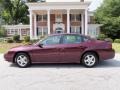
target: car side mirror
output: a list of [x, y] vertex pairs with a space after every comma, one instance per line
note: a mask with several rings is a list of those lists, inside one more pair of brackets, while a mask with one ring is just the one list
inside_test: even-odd
[[43, 44], [38, 44], [39, 47], [43, 48]]

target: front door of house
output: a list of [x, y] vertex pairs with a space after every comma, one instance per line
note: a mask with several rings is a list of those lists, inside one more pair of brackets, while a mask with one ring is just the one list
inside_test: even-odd
[[53, 24], [54, 32], [55, 33], [64, 33], [65, 28], [65, 24], [64, 26], [63, 21], [62, 14], [56, 14], [55, 17], [55, 24]]

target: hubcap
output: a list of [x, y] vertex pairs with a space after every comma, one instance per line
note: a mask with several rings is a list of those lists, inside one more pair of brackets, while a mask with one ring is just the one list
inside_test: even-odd
[[22, 55], [18, 56], [16, 60], [19, 65], [23, 67], [24, 66], [28, 63], [28, 60], [26, 56]]
[[88, 66], [93, 66], [95, 64], [96, 60], [95, 61], [95, 56], [91, 55], [87, 55], [84, 59], [85, 64]]

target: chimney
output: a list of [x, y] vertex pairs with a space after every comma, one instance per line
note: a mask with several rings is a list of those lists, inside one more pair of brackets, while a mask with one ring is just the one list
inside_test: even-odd
[[81, 2], [84, 2], [84, 0], [81, 0]]

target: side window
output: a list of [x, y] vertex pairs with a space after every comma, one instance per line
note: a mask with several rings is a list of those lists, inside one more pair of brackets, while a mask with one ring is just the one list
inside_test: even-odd
[[77, 43], [75, 44], [80, 43], [82, 42], [81, 36], [77, 35], [65, 35], [63, 38], [63, 43], [66, 44], [74, 44]]
[[51, 45], [60, 44], [60, 42], [61, 36], [50, 36], [48, 37], [40, 43], [44, 44], [42, 45]]
[[83, 37], [83, 42], [89, 41], [89, 39], [87, 37]]

